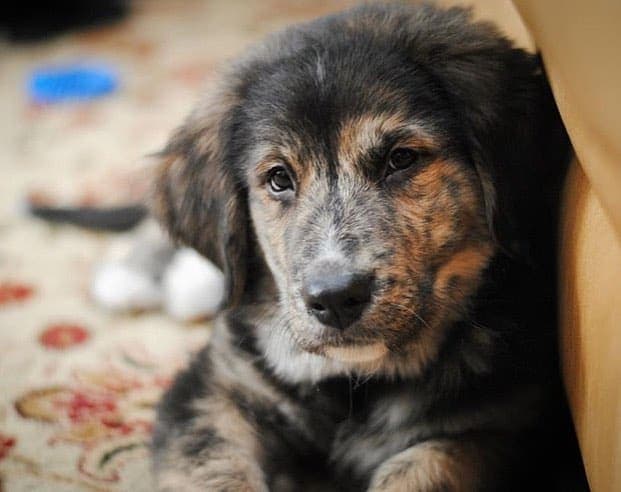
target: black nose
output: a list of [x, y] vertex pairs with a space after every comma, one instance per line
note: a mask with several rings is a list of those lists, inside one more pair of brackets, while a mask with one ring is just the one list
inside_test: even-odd
[[358, 319], [369, 302], [371, 295], [372, 276], [368, 275], [334, 271], [329, 273], [324, 270], [315, 272], [312, 276], [306, 279], [302, 291], [303, 298], [308, 309], [321, 323], [342, 330], [346, 328]]

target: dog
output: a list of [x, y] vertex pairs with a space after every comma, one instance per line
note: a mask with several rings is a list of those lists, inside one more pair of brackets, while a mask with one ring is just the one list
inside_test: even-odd
[[538, 57], [515, 47], [489, 23], [473, 21], [470, 10], [419, 5], [367, 5], [287, 29], [271, 37], [236, 62], [175, 133], [160, 154], [152, 210], [175, 240], [194, 248], [224, 270], [227, 298], [208, 344], [178, 376], [160, 403], [153, 441], [153, 469], [159, 491], [264, 491], [317, 489], [391, 491], [551, 490], [541, 473], [552, 469], [549, 453], [562, 454], [554, 442], [552, 410], [561, 398], [555, 349], [554, 228], [560, 179], [570, 148]]

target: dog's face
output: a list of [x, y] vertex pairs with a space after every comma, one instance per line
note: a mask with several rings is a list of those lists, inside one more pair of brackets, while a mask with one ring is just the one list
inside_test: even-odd
[[377, 369], [392, 356], [406, 358], [419, 369], [437, 353], [452, 322], [465, 317], [491, 258], [497, 249], [496, 219], [513, 206], [495, 176], [498, 165], [514, 169], [516, 177], [529, 170], [519, 166], [532, 157], [536, 129], [526, 127], [533, 98], [540, 96], [535, 62], [484, 25], [470, 25], [461, 33], [467, 14], [459, 10], [446, 12], [399, 9], [388, 15], [380, 8], [366, 8], [354, 16], [332, 18], [283, 34], [240, 64], [224, 82], [218, 96], [194, 113], [163, 152], [163, 169], [156, 196], [156, 210], [174, 234], [211, 258], [228, 273], [230, 301], [240, 303], [253, 280], [248, 264], [266, 263], [278, 292], [278, 322], [285, 327], [286, 336], [302, 350], [355, 365], [370, 363]]
[[[282, 313], [297, 343], [307, 350], [329, 356], [357, 359], [376, 356], [386, 351], [401, 351], [414, 342], [432, 353], [449, 319], [457, 315], [475, 288], [493, 249], [486, 220], [480, 180], [465, 152], [447, 103], [432, 93], [433, 84], [414, 64], [394, 53], [377, 50], [367, 55], [372, 61], [356, 73], [340, 74], [339, 64], [359, 66], [361, 54], [343, 45], [303, 66], [285, 66], [252, 87], [253, 96], [244, 106], [242, 119], [247, 128], [244, 140], [252, 143], [245, 152], [245, 181], [252, 224], [264, 256], [277, 283]], [[273, 86], [280, 85], [282, 93], [274, 94]]]

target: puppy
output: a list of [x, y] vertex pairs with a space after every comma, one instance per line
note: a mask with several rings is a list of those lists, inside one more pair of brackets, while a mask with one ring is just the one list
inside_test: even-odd
[[160, 172], [155, 189], [154, 212], [176, 240], [193, 247], [220, 266], [225, 273], [227, 305], [216, 324], [210, 343], [176, 379], [160, 404], [154, 440], [154, 471], [160, 491], [238, 491], [303, 490], [323, 478], [323, 490], [423, 491], [534, 490], [540, 486], [537, 451], [545, 448], [547, 400], [558, 393], [554, 347], [554, 199], [569, 146], [537, 58], [518, 49], [487, 23], [472, 22], [469, 10], [416, 6], [364, 6], [292, 28], [273, 36], [231, 67], [216, 90], [188, 118], [160, 154]]

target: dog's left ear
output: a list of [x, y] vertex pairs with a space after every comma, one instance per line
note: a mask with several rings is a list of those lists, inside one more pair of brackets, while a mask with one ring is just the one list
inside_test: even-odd
[[248, 230], [245, 192], [234, 176], [234, 169], [225, 162], [225, 144], [228, 122], [236, 103], [233, 96], [219, 91], [202, 105], [197, 108], [174, 134], [164, 149], [157, 155], [159, 165], [151, 203], [154, 214], [175, 241], [192, 247], [217, 265], [225, 274], [225, 305], [233, 305], [240, 301], [246, 281]]
[[446, 93], [460, 122], [464, 141], [482, 185], [488, 223], [497, 242], [502, 249], [516, 256], [529, 256], [531, 239], [538, 236], [532, 228], [547, 213], [545, 199], [558, 191], [554, 190], [568, 158], [569, 144], [538, 56], [515, 47], [490, 24], [482, 22], [472, 22], [470, 11], [458, 8], [435, 12], [436, 18], [430, 21], [446, 26], [442, 36], [434, 35], [418, 38], [419, 48], [418, 53], [428, 59], [425, 64]]

